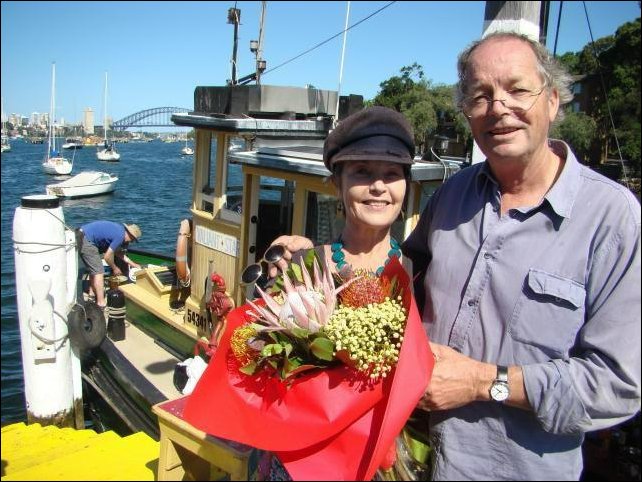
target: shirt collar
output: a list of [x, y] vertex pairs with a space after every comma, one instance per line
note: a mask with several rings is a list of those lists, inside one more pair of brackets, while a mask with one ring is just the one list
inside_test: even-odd
[[[549, 139], [549, 145], [565, 162], [561, 173], [557, 180], [544, 197], [548, 202], [555, 213], [559, 216], [566, 218], [570, 218], [574, 203], [581, 184], [581, 166], [569, 146], [561, 140]], [[481, 195], [489, 187], [489, 183], [498, 189], [498, 184], [493, 175], [486, 160], [478, 170], [476, 186], [478, 195]]]

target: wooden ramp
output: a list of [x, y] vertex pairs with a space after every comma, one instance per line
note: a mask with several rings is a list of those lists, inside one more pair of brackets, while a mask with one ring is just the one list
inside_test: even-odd
[[141, 432], [122, 438], [112, 431], [99, 434], [92, 430], [79, 430], [34, 424], [17, 423], [3, 427], [1, 433], [2, 480], [144, 480], [156, 480], [160, 444]]

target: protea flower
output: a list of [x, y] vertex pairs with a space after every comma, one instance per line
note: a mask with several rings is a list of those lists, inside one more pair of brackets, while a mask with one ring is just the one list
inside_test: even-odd
[[337, 301], [337, 294], [350, 284], [355, 278], [335, 289], [330, 267], [327, 259], [324, 260], [324, 269], [320, 270], [316, 257], [313, 264], [313, 278], [302, 260], [299, 265], [304, 283], [291, 280], [287, 273], [283, 272], [283, 278], [284, 290], [279, 298], [272, 297], [257, 287], [257, 291], [265, 302], [265, 307], [261, 307], [251, 301], [247, 301], [254, 310], [247, 313], [266, 325], [264, 329], [269, 330], [284, 330], [289, 331], [299, 328], [307, 330], [311, 333], [317, 332], [326, 325], [334, 311]]

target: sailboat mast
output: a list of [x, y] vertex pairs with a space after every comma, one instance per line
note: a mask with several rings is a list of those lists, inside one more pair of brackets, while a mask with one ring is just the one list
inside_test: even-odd
[[56, 150], [55, 143], [55, 130], [54, 126], [55, 108], [55, 61], [52, 64], [52, 84], [51, 97], [50, 108], [49, 131], [49, 151], [51, 152]]
[[104, 97], [104, 107], [103, 111], [104, 115], [103, 118], [104, 140], [106, 146], [107, 140], [107, 80], [108, 82], [107, 76], [107, 72], [105, 72], [105, 76]]

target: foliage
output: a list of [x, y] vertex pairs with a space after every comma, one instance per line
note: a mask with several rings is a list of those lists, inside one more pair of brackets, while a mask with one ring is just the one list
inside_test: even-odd
[[563, 120], [552, 128], [550, 133], [550, 137], [565, 140], [572, 148], [577, 157], [585, 163], [589, 163], [590, 147], [596, 139], [596, 131], [597, 125], [594, 119], [584, 113], [567, 112]]
[[[593, 159], [593, 162], [603, 161], [605, 157], [619, 157], [618, 143], [624, 159], [629, 159], [639, 170], [640, 160], [640, 18], [621, 25], [613, 36], [607, 36], [596, 40], [594, 44], [588, 44], [578, 53], [567, 52], [558, 59], [574, 75], [584, 74], [599, 87], [599, 94], [591, 98], [588, 113], [595, 121], [595, 133], [591, 136], [595, 143], [601, 144], [600, 155], [601, 159]], [[565, 122], [569, 138], [564, 137], [577, 151], [584, 148], [574, 143], [579, 141], [576, 134], [587, 127], [582, 125], [571, 128], [570, 122]], [[576, 118], [580, 123], [586, 123], [582, 118]], [[606, 93], [602, 92], [602, 85]]]
[[415, 143], [420, 153], [427, 150], [427, 137], [437, 133], [441, 121], [451, 121], [455, 123], [455, 129], [458, 134], [466, 137], [470, 137], [466, 122], [458, 113], [453, 100], [453, 86], [441, 85], [434, 86], [425, 77], [423, 67], [415, 62], [411, 65], [402, 67], [399, 76], [394, 76], [380, 84], [381, 90], [371, 102], [371, 105], [379, 105], [391, 108], [404, 114], [408, 119], [413, 127], [415, 135]]

